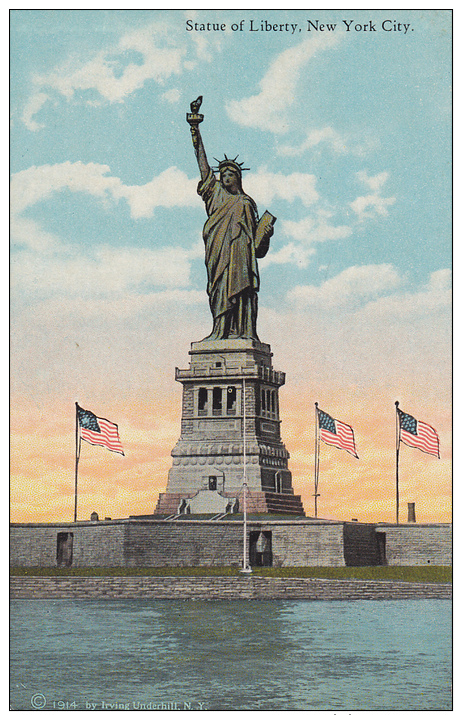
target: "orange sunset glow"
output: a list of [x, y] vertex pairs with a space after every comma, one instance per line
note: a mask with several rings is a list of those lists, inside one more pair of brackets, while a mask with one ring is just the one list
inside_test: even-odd
[[[168, 470], [171, 465], [170, 451], [178, 438], [181, 400], [181, 391], [172, 379], [171, 398], [134, 403], [112, 402], [110, 417], [117, 416], [125, 457], [83, 442], [79, 467], [78, 519], [88, 519], [92, 511], [97, 511], [100, 517], [122, 518], [131, 515], [152, 513], [159, 493], [165, 490]], [[345, 452], [321, 443], [318, 514], [321, 518], [352, 519], [369, 522], [395, 520], [395, 417], [392, 396], [378, 392], [359, 399], [347, 411], [343, 400], [332, 392], [324, 390], [321, 406], [334, 416], [349, 423], [354, 429], [359, 460]], [[12, 462], [14, 473], [11, 484], [12, 520], [18, 522], [71, 520], [73, 515], [75, 440], [71, 409], [65, 414], [63, 405], [41, 407], [24, 403], [14, 425], [12, 444]], [[418, 522], [451, 520], [450, 456], [450, 431], [440, 428], [441, 460], [403, 445], [400, 450], [400, 514], [403, 521], [407, 518], [406, 502], [415, 502]], [[301, 494], [306, 514], [313, 515], [314, 435], [314, 402], [311, 390], [296, 393], [287, 386], [281, 389], [282, 437], [291, 455], [289, 465], [292, 471], [294, 491]], [[420, 401], [427, 422], [438, 425], [451, 417], [439, 412], [425, 401]], [[49, 426], [57, 414], [61, 414], [60, 422], [54, 422], [55, 435], [50, 437]]]

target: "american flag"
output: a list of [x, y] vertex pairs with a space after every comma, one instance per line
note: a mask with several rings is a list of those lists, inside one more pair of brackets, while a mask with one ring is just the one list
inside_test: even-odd
[[90, 411], [82, 409], [77, 403], [77, 414], [80, 427], [80, 438], [93, 445], [102, 446], [107, 448], [111, 451], [124, 455], [118, 432], [118, 425], [106, 419], [98, 417]]
[[417, 448], [425, 452], [440, 458], [439, 449], [439, 438], [435, 429], [426, 423], [419, 421], [409, 414], [403, 412], [397, 407], [400, 429], [399, 436], [399, 440], [411, 447]]
[[356, 451], [353, 429], [347, 424], [333, 418], [328, 414], [318, 409], [318, 416], [320, 432], [320, 437], [326, 444], [334, 446], [340, 449], [344, 449], [355, 457], [359, 458]]

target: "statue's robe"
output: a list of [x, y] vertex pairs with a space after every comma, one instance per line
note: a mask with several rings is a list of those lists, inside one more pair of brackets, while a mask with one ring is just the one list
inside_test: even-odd
[[208, 280], [207, 291], [214, 324], [212, 334], [207, 338], [212, 340], [238, 337], [258, 339], [256, 334], [257, 292], [259, 288], [259, 279], [254, 240], [258, 218], [256, 203], [245, 193], [231, 194], [225, 189], [210, 170], [205, 180], [198, 183], [198, 192], [205, 203], [208, 218], [204, 226], [203, 233]]

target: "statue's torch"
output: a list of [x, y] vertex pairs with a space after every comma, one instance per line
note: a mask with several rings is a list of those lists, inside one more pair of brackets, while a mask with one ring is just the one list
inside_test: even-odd
[[186, 118], [187, 122], [192, 126], [190, 127], [196, 126], [204, 120], [204, 115], [199, 113], [199, 110], [202, 103], [202, 96], [200, 96], [195, 100], [190, 105], [191, 112], [186, 114]]

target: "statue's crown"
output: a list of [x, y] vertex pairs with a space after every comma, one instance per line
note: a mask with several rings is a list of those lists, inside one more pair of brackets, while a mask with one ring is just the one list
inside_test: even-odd
[[215, 161], [217, 161], [218, 165], [212, 169], [220, 172], [224, 170], [225, 168], [229, 168], [237, 172], [242, 177], [242, 171], [249, 170], [248, 168], [243, 167], [243, 162], [241, 163], [237, 162], [238, 154], [234, 159], [230, 159], [224, 154], [224, 160], [220, 161], [214, 157]]

